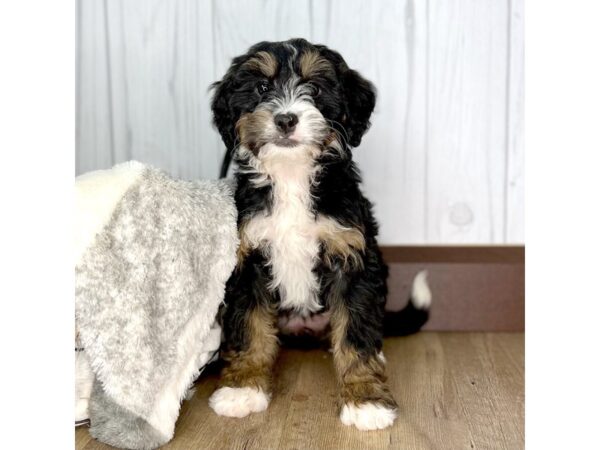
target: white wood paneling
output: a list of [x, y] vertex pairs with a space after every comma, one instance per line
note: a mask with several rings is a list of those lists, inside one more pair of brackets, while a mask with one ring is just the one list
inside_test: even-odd
[[[176, 176], [184, 178], [212, 178], [216, 176], [222, 151], [219, 138], [212, 128], [207, 88], [215, 78], [211, 3], [192, 0], [154, 0], [136, 1], [108, 0], [104, 2], [80, 2], [79, 7], [82, 16], [95, 16], [95, 21], [91, 21], [92, 28], [82, 21], [80, 28], [80, 94], [78, 116], [99, 119], [86, 128], [81, 123], [78, 144], [78, 172], [107, 167], [114, 163], [130, 159], [137, 159], [165, 169]], [[92, 38], [99, 43], [94, 48], [84, 44]], [[98, 34], [96, 22], [102, 23], [104, 34]], [[94, 136], [99, 134], [108, 136], [100, 142]], [[89, 154], [105, 156], [91, 159]]]
[[506, 89], [508, 61], [508, 16], [507, 3], [498, 1], [430, 0], [428, 19], [429, 33], [428, 55], [427, 204], [427, 240], [434, 242], [502, 242], [504, 226], [504, 190], [506, 143]]
[[381, 226], [381, 242], [386, 244], [523, 242], [523, 142], [522, 138], [523, 70], [522, 0], [301, 0], [297, 1], [261, 0], [202, 1], [196, 0], [106, 0], [78, 2], [78, 66], [77, 173], [108, 167], [123, 160], [136, 159], [162, 167], [174, 175], [186, 178], [216, 178], [224, 147], [211, 125], [208, 86], [224, 74], [231, 59], [258, 41], [303, 37], [341, 51], [348, 63], [374, 82], [378, 89], [378, 102], [369, 132], [354, 154], [364, 174], [364, 191], [373, 200]]
[[77, 86], [76, 169], [78, 174], [97, 169], [110, 167], [114, 162], [114, 156], [112, 130], [112, 116], [110, 80], [108, 76], [109, 64], [107, 40], [108, 40], [106, 10], [104, 3], [97, 1], [80, 4], [77, 13], [77, 32], [78, 36], [77, 55]]
[[524, 114], [524, 9], [522, 0], [510, 0], [511, 9], [509, 19], [510, 23], [509, 72], [509, 89], [507, 101], [508, 108], [507, 131], [507, 139], [508, 143], [506, 151], [507, 161], [507, 178], [505, 182], [506, 195], [505, 228], [505, 242], [512, 243], [521, 243], [525, 241], [524, 228], [525, 205], [524, 200], [524, 140], [523, 136]]

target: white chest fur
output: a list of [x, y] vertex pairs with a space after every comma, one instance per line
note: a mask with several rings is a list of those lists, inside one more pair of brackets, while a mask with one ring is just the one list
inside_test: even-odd
[[267, 254], [273, 277], [270, 288], [279, 291], [282, 309], [292, 309], [303, 314], [318, 311], [321, 307], [318, 300], [319, 282], [313, 270], [319, 254], [318, 222], [311, 210], [310, 186], [315, 173], [314, 158], [310, 148], [283, 148], [274, 147], [261, 150], [259, 170], [272, 185], [273, 193], [272, 211], [256, 215], [245, 227], [246, 238], [251, 246], [263, 248]]

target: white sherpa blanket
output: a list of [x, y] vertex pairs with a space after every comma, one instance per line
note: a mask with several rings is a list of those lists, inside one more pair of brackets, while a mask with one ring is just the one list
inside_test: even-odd
[[76, 239], [76, 307], [77, 347], [84, 350], [77, 353], [77, 378], [80, 392], [90, 385], [89, 406], [84, 392], [77, 412], [80, 417], [89, 414], [92, 436], [115, 447], [138, 449], [155, 448], [168, 442], [172, 437], [181, 402], [202, 367], [218, 348], [221, 331], [215, 321], [219, 305], [223, 301], [225, 284], [234, 267], [238, 243], [233, 188], [227, 181], [186, 182], [172, 179], [162, 172], [136, 162], [128, 162], [107, 170], [82, 175], [76, 179], [75, 229]]

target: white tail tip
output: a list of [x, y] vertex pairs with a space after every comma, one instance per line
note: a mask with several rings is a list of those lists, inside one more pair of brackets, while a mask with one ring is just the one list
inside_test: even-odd
[[412, 289], [411, 294], [411, 299], [414, 306], [418, 309], [427, 309], [430, 307], [432, 299], [432, 295], [429, 287], [427, 281], [427, 271], [423, 270], [423, 271], [418, 272], [413, 281]]

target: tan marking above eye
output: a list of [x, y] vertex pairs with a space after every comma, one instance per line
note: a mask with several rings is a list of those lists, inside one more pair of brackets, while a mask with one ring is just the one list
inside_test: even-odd
[[259, 51], [252, 57], [242, 64], [242, 68], [252, 70], [256, 70], [260, 72], [267, 77], [271, 78], [276, 74], [278, 66], [275, 56], [270, 53], [266, 51]]
[[310, 78], [318, 75], [333, 74], [334, 70], [330, 62], [315, 51], [309, 50], [301, 55], [300, 60], [300, 70], [303, 78]]

